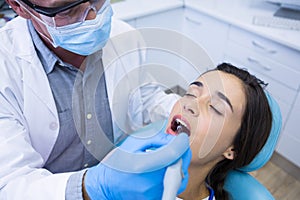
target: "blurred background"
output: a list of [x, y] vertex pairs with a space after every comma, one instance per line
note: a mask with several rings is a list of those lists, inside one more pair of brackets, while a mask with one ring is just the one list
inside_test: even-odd
[[[276, 151], [268, 164], [260, 170], [251, 173], [267, 187], [276, 199], [300, 199], [300, 154], [300, 131], [299, 127], [300, 117], [300, 0], [178, 0], [111, 0], [114, 12], [114, 17], [125, 21], [135, 28], [141, 28], [152, 27], [170, 30], [182, 35], [195, 43], [205, 50], [215, 65], [222, 62], [229, 62], [239, 67], [245, 68], [269, 84], [267, 90], [275, 97], [281, 108], [283, 120], [283, 125]], [[186, 73], [187, 79], [192, 80], [199, 74], [187, 73], [187, 64], [182, 58], [155, 52], [150, 57], [150, 62], [160, 63], [171, 68], [176, 66], [177, 73]], [[0, 27], [5, 25], [15, 15], [6, 4], [4, 0], [0, 0]], [[183, 92], [182, 88], [186, 88], [186, 83], [171, 79], [167, 83], [169, 88], [178, 93]], [[168, 75], [154, 69], [153, 74], [159, 79], [164, 80]], [[190, 47], [181, 41], [175, 41], [176, 45], [181, 45], [182, 49], [188, 52]], [[197, 66], [201, 72], [213, 66]]]

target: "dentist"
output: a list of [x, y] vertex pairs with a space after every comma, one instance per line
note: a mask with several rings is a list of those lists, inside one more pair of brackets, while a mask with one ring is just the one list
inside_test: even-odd
[[[173, 154], [163, 153], [159, 157], [166, 165], [154, 164], [152, 170], [148, 168], [137, 173], [125, 172], [99, 162], [111, 151], [124, 135], [161, 116], [166, 116], [177, 99], [166, 95], [157, 87], [150, 85], [145, 93], [135, 91], [136, 102], [142, 114], [135, 116], [130, 116], [131, 111], [127, 112], [128, 101], [132, 86], [132, 80], [125, 81], [121, 79], [135, 66], [140, 66], [143, 60], [141, 53], [131, 54], [121, 60], [112, 64], [109, 69], [105, 71], [110, 55], [120, 55], [120, 43], [108, 42], [109, 38], [133, 30], [126, 24], [117, 20], [112, 20], [112, 9], [108, 0], [48, 0], [5, 0], [19, 16], [0, 29], [0, 142], [0, 200], [28, 199], [32, 200], [37, 199], [53, 200], [57, 199], [129, 199], [126, 195], [130, 190], [130, 199], [159, 199], [162, 195], [162, 185], [165, 169], [183, 156], [183, 167], [189, 162], [183, 155], [185, 148], [171, 148], [175, 137], [161, 133], [149, 138], [142, 144], [133, 141], [127, 151], [133, 153], [141, 151], [141, 155], [150, 146], [175, 149]], [[114, 99], [116, 86], [121, 80], [123, 87], [121, 99]], [[138, 47], [140, 42], [128, 39], [126, 44], [132, 48]], [[135, 160], [128, 160], [132, 166], [138, 165]], [[164, 110], [155, 108], [159, 103]], [[116, 123], [116, 117], [123, 119]]]

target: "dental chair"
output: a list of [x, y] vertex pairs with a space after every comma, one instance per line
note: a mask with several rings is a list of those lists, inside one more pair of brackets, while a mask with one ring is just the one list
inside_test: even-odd
[[249, 172], [257, 170], [264, 166], [270, 159], [275, 149], [282, 125], [282, 121], [280, 109], [278, 105], [274, 99], [270, 95], [266, 93], [270, 106], [273, 115], [273, 119], [271, 132], [269, 137], [266, 143], [260, 152], [249, 165], [239, 169], [231, 171], [226, 178], [224, 188], [229, 194], [229, 198], [232, 200], [274, 200], [274, 198], [264, 185], [263, 185], [248, 173]]

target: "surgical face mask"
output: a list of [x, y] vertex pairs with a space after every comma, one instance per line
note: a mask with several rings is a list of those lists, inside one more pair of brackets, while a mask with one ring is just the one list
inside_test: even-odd
[[109, 3], [103, 10], [101, 9], [99, 10], [95, 19], [91, 20], [86, 20], [81, 23], [77, 23], [55, 28], [50, 26], [47, 26], [48, 31], [52, 39], [53, 45], [55, 47], [59, 46], [65, 49], [80, 55], [89, 55], [103, 48], [109, 38], [111, 27], [111, 19], [113, 12]]
[[109, 0], [106, 0], [102, 7], [97, 13], [96, 18], [91, 20], [87, 20], [80, 22], [58, 27], [54, 27], [49, 25], [39, 18], [32, 14], [34, 18], [45, 25], [52, 39], [50, 39], [43, 34], [40, 34], [44, 37], [56, 48], [58, 46], [63, 48], [74, 53], [85, 56], [92, 54], [97, 51], [103, 48], [109, 38], [111, 27], [111, 19], [113, 12]]

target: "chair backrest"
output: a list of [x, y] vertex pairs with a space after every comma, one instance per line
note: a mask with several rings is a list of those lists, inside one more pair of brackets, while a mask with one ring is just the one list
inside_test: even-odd
[[272, 123], [272, 127], [269, 138], [263, 148], [250, 164], [242, 168], [235, 170], [231, 171], [226, 178], [224, 188], [229, 194], [230, 199], [235, 200], [257, 200], [255, 199], [264, 200], [272, 200], [275, 198], [271, 194], [265, 187], [265, 186], [258, 182], [255, 178], [248, 174], [249, 172], [257, 170], [266, 164], [270, 159], [275, 149], [279, 136], [281, 129], [282, 123], [281, 112], [279, 107], [276, 101], [267, 92], [266, 94], [273, 116]]

